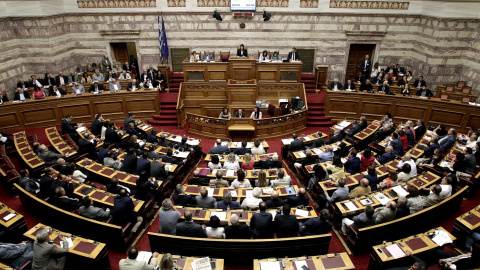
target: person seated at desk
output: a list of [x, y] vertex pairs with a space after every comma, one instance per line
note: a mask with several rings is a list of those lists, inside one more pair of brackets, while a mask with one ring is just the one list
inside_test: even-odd
[[241, 146], [236, 148], [233, 152], [235, 155], [245, 155], [246, 153], [250, 153], [250, 149], [247, 148], [247, 140], [246, 142], [245, 140], [241, 142]]
[[231, 116], [230, 112], [229, 112], [227, 107], [225, 107], [221, 110], [223, 111], [219, 114], [219, 118], [226, 119], [230, 119], [231, 117]]
[[46, 96], [44, 91], [39, 87], [35, 85], [34, 86], [33, 95], [34, 99], [44, 99]]
[[196, 202], [196, 206], [199, 208], [206, 209], [215, 209], [217, 204], [216, 201], [216, 199], [211, 196], [208, 196], [208, 192], [206, 188], [202, 188], [200, 191], [200, 195], [197, 195], [195, 198]]
[[293, 47], [291, 52], [289, 52], [287, 59], [289, 62], [296, 61], [300, 60], [299, 54], [300, 53], [296, 52], [296, 48], [294, 47]]
[[278, 161], [278, 156], [276, 153], [270, 158], [272, 159], [262, 160], [258, 161], [258, 165], [263, 169], [267, 169], [278, 168], [276, 169], [282, 168], [282, 162], [280, 161]]
[[365, 92], [373, 92], [373, 86], [370, 80], [368, 79], [366, 80], [364, 80], [366, 81], [362, 83], [360, 87], [360, 91]]
[[372, 206], [368, 205], [363, 212], [353, 217], [353, 219], [345, 218], [342, 219], [342, 223], [341, 228], [345, 236], [346, 235], [348, 234], [347, 227], [348, 226], [353, 225], [357, 230], [361, 228], [368, 227], [375, 225], [375, 218], [377, 217], [374, 217], [375, 210]]
[[214, 61], [213, 55], [211, 54], [206, 54], [209, 52], [205, 51], [204, 52], [204, 53], [202, 57], [202, 61], [207, 62]]
[[58, 207], [64, 210], [69, 212], [73, 211], [77, 209], [81, 206], [81, 203], [78, 198], [70, 198], [67, 196], [64, 188], [60, 186], [59, 186], [55, 188], [55, 196], [53, 199], [53, 204]]
[[377, 90], [379, 93], [388, 94], [389, 94], [389, 89], [390, 91], [387, 81], [385, 81], [384, 80], [383, 85], [379, 86]]
[[236, 113], [235, 112], [235, 117], [238, 118], [246, 118], [246, 115], [243, 109], [241, 108], [240, 107]]
[[470, 248], [470, 252], [466, 253], [467, 254], [454, 255], [441, 249], [437, 249], [438, 258], [440, 256], [439, 263], [442, 269], [479, 269], [480, 265], [480, 243], [473, 243]]
[[[225, 187], [229, 187], [230, 185], [228, 181], [222, 179], [223, 177], [223, 173], [221, 170], [217, 170], [216, 175], [215, 174], [216, 178], [217, 179], [209, 180], [209, 186], [212, 187], [218, 188]], [[202, 179], [198, 177], [198, 170], [194, 171], [194, 177], [196, 172], [197, 178], [197, 183], [201, 181], [202, 183], [203, 184], [205, 180]], [[194, 181], [190, 179], [188, 181], [189, 184], [194, 184]], [[218, 203], [217, 206], [218, 208], [222, 208]], [[224, 195], [224, 202], [225, 200], [225, 193]], [[230, 196], [230, 202], [231, 200], [231, 194]], [[227, 208], [223, 209], [226, 210], [226, 209]]]
[[124, 69], [118, 78], [120, 80], [128, 80], [132, 79], [130, 74], [126, 72], [128, 71], [125, 70]]
[[245, 224], [240, 224], [238, 215], [234, 212], [231, 216], [227, 226], [225, 228], [225, 238], [228, 239], [249, 239], [251, 238], [251, 234], [249, 226]]
[[7, 93], [2, 90], [0, 90], [0, 104], [3, 104], [4, 102], [8, 102], [9, 100], [7, 95], [5, 94]]
[[24, 91], [24, 89], [19, 87], [15, 93], [14, 98], [14, 100], [22, 101], [26, 100], [31, 99], [30, 95], [29, 95], [28, 91]]
[[[133, 246], [128, 249], [127, 254], [128, 258], [126, 259], [121, 259], [119, 262], [119, 269], [122, 270], [129, 270], [136, 269], [149, 270], [158, 269], [155, 267], [157, 264], [157, 258], [159, 254], [160, 253], [154, 252], [153, 253], [151, 259], [150, 264], [142, 260], [137, 260], [138, 254], [138, 248], [135, 246]], [[164, 255], [164, 257], [168, 257], [167, 255]], [[160, 269], [165, 269], [163, 268], [157, 268]], [[171, 254], [170, 257], [171, 259]]]
[[99, 72], [101, 71], [98, 69], [96, 69], [94, 74], [92, 76], [92, 80], [95, 81], [104, 81], [105, 79], [103, 74]]
[[98, 81], [95, 81], [90, 87], [89, 89], [89, 93], [96, 93], [103, 92], [104, 90], [103, 85], [98, 83]]
[[281, 213], [283, 214], [278, 214], [275, 216], [274, 225], [275, 230], [278, 238], [292, 237], [296, 237], [298, 233], [299, 228], [297, 219], [295, 215], [291, 215], [291, 206], [287, 203], [285, 203], [281, 209]]
[[113, 78], [109, 85], [109, 88], [110, 92], [116, 92], [122, 89], [121, 84], [118, 82], [117, 82], [115, 78]]
[[[236, 188], [234, 189], [243, 188], [250, 188], [251, 186], [251, 184], [249, 180], [245, 178], [245, 173], [242, 169], [238, 169], [240, 170], [237, 170], [237, 179], [236, 179], [231, 183], [231, 187]], [[260, 192], [261, 194], [261, 191]]]
[[262, 112], [260, 111], [260, 107], [255, 107], [255, 108], [254, 112], [253, 110], [250, 116], [250, 118], [255, 119], [262, 119]]
[[34, 194], [36, 194], [40, 192], [40, 182], [36, 179], [31, 178], [29, 175], [30, 173], [28, 169], [21, 169], [20, 174], [19, 185], [28, 192]]
[[262, 201], [258, 203], [258, 207], [260, 211], [253, 214], [250, 222], [250, 226], [252, 230], [254, 238], [257, 239], [264, 239], [273, 238], [274, 234], [274, 227], [273, 218], [271, 213], [266, 212], [266, 203]]
[[153, 89], [158, 87], [158, 82], [155, 80], [152, 81], [150, 78], [147, 78], [143, 85], [143, 88], [148, 89]]
[[116, 75], [113, 73], [111, 72], [113, 71], [109, 71], [106, 76], [105, 79], [105, 81], [113, 81], [111, 80], [116, 79]]
[[407, 84], [406, 83], [404, 87], [401, 87], [401, 94], [405, 96], [410, 96], [411, 92], [410, 90], [410, 86]]
[[194, 222], [193, 221], [193, 216], [191, 211], [190, 210], [186, 210], [184, 214], [184, 217], [185, 221], [177, 224], [176, 227], [176, 234], [177, 236], [181, 236], [199, 238], [206, 238], [207, 236], [205, 231], [205, 227], [204, 225], [200, 225]]
[[224, 239], [225, 237], [225, 231], [223, 227], [221, 226], [220, 225], [220, 219], [218, 218], [219, 217], [214, 215], [210, 217], [209, 226], [205, 229], [207, 236], [207, 238], [216, 239]]
[[269, 60], [269, 56], [267, 51], [265, 50], [264, 50], [261, 55], [260, 55], [258, 60], [259, 62], [263, 61], [264, 62]]
[[93, 201], [89, 196], [85, 196], [82, 200], [82, 206], [80, 206], [79, 211], [80, 215], [91, 219], [102, 220], [100, 221], [107, 220], [110, 216], [110, 209], [106, 207], [106, 210], [102, 209], [103, 208], [93, 206]]
[[263, 147], [263, 145], [258, 138], [254, 142], [254, 146], [251, 148], [250, 153], [253, 155], [259, 155], [266, 154], [266, 150]]
[[43, 87], [42, 83], [38, 80], [37, 80], [35, 75], [31, 75], [31, 77], [30, 86], [33, 87], [35, 85], [41, 88]]
[[50, 73], [45, 73], [45, 76], [43, 80], [43, 85], [48, 86], [56, 85], [56, 83], [55, 79], [51, 77]]
[[55, 77], [55, 79], [57, 87], [64, 86], [68, 83], [68, 77], [63, 75], [63, 72], [59, 72], [58, 76]]
[[278, 168], [277, 173], [278, 178], [274, 180], [271, 180], [270, 183], [273, 189], [279, 186], [290, 186], [292, 181], [291, 177], [289, 175], [285, 175], [285, 171], [283, 169], [279, 169]]
[[17, 88], [26, 89], [30, 87], [30, 85], [27, 81], [26, 83], [22, 77], [21, 80], [20, 78], [17, 84]]
[[[0, 261], [1, 261], [11, 266], [15, 269], [19, 269], [23, 264], [29, 260], [32, 261], [33, 259], [33, 243], [31, 242], [24, 241], [18, 244], [8, 243], [0, 243]], [[9, 269], [8, 267], [5, 269]]]
[[330, 214], [328, 210], [324, 209], [320, 211], [319, 216], [318, 218], [313, 218], [307, 219], [309, 220], [304, 223], [299, 223], [299, 230], [301, 235], [304, 236], [317, 235], [329, 233], [332, 229], [332, 224], [328, 219], [328, 218]]
[[158, 70], [157, 73], [156, 71], [153, 77], [155, 82], [156, 81], [157, 82], [159, 89], [160, 87], [159, 91], [160, 91], [164, 90], [166, 85], [165, 80], [165, 78], [162, 72], [163, 71]]
[[432, 91], [426, 88], [426, 86], [422, 86], [421, 89], [420, 89], [416, 92], [416, 96], [425, 97], [432, 97], [433, 95]]
[[243, 44], [241, 44], [239, 49], [237, 49], [237, 56], [240, 57], [247, 57], [248, 55], [247, 48], [246, 50]]
[[356, 89], [356, 88], [355, 84], [350, 81], [352, 80], [347, 80], [347, 82], [344, 86], [345, 91], [346, 90], [350, 90], [355, 91]]
[[40, 153], [39, 151], [38, 157], [48, 164], [53, 164], [57, 163], [57, 159], [60, 158], [66, 158], [66, 156], [61, 154], [58, 154], [48, 150], [48, 148], [43, 144], [39, 146]]
[[337, 91], [338, 90], [343, 90], [342, 84], [340, 83], [339, 82], [338, 78], [335, 78], [333, 82], [330, 83], [328, 89], [331, 90]]
[[397, 212], [397, 205], [395, 201], [391, 200], [383, 207], [375, 208], [375, 212], [374, 216], [375, 220], [375, 224], [379, 224], [384, 223], [390, 221], [394, 219]]
[[215, 146], [210, 149], [208, 153], [209, 154], [219, 154], [230, 153], [230, 148], [226, 145], [222, 145], [222, 140], [217, 138]]
[[274, 52], [271, 58], [271, 61], [280, 61], [281, 59], [279, 55], [279, 52], [278, 51], [274, 51]]
[[64, 89], [60, 88], [59, 87], [58, 89], [56, 85], [52, 85], [50, 88], [50, 95], [53, 96], [60, 97], [66, 95], [67, 95], [67, 93]]
[[81, 85], [77, 82], [75, 82], [74, 86], [72, 88], [72, 93], [75, 95], [81, 95], [85, 94], [85, 90], [83, 85]]
[[364, 196], [365, 195], [367, 195], [371, 193], [371, 188], [369, 184], [369, 180], [367, 178], [363, 178], [360, 182], [360, 186], [359, 186], [352, 190], [348, 196], [348, 199], [352, 199]]
[[75, 82], [80, 82], [80, 79], [78, 74], [73, 71], [71, 71], [69, 76], [68, 77], [68, 84], [71, 84]]
[[196, 62], [200, 61], [200, 57], [199, 56], [196, 52], [197, 51], [193, 51], [191, 54], [190, 58], [190, 62]]
[[419, 79], [415, 80], [414, 84], [413, 84], [415, 88], [420, 89], [427, 86], [426, 82], [423, 80], [423, 76], [420, 76]]
[[36, 239], [33, 245], [33, 256], [32, 269], [57, 269], [59, 270], [64, 269], [67, 257], [69, 246], [65, 236], [60, 235], [59, 237], [63, 244], [63, 248], [59, 248], [55, 245], [51, 244], [51, 240], [49, 236], [50, 234], [48, 229], [42, 229], [36, 233]]

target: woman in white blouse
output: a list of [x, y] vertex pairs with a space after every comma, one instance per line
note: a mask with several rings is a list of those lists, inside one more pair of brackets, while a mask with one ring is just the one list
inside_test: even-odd
[[245, 173], [242, 169], [238, 169], [240, 170], [237, 170], [237, 179], [236, 179], [232, 182], [231, 187], [236, 188], [247, 188], [251, 187], [251, 184], [249, 180], [247, 179], [245, 179]]
[[219, 239], [221, 239], [225, 238], [225, 231], [223, 227], [220, 227], [220, 219], [216, 216], [214, 215], [210, 217], [210, 219], [209, 226], [205, 229], [208, 238]]
[[211, 160], [208, 164], [207, 167], [213, 170], [216, 169], [222, 169], [222, 166], [219, 160], [219, 157], [217, 155], [213, 155], [211, 158]]
[[224, 163], [223, 168], [226, 169], [232, 170], [236, 170], [240, 169], [240, 166], [236, 157], [234, 153], [230, 153], [227, 158], [227, 159]]
[[269, 56], [267, 51], [265, 49], [262, 54], [259, 56], [259, 60], [260, 62], [263, 61], [267, 61], [269, 60]]
[[87, 178], [87, 176], [80, 171], [75, 169], [77, 168], [76, 167], [75, 163], [72, 162], [67, 165], [67, 175], [71, 177], [72, 179], [83, 183]]
[[262, 119], [262, 112], [260, 111], [260, 107], [256, 107], [254, 111], [252, 111], [250, 118], [257, 119]]
[[374, 65], [373, 69], [372, 67], [371, 76], [369, 77], [374, 78], [375, 78], [379, 75], [378, 74], [381, 70], [379, 66], [379, 64], [377, 61]]

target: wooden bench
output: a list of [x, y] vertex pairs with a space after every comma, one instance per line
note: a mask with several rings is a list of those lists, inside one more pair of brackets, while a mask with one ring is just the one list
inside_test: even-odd
[[32, 172], [30, 173], [39, 171], [45, 166], [45, 162], [38, 157], [34, 152], [30, 145], [29, 144], [24, 130], [23, 132], [15, 133], [14, 136], [15, 149], [16, 148], [18, 153], [22, 159], [31, 171]]
[[120, 250], [125, 250], [130, 242], [133, 238], [131, 231], [133, 225], [130, 223], [126, 224], [123, 228], [120, 226], [83, 217], [75, 213], [66, 211], [54, 206], [47, 202], [26, 191], [17, 184], [14, 184], [20, 199], [23, 207], [42, 220], [47, 224], [61, 230], [67, 231], [70, 233], [98, 241], [106, 243], [109, 248]]
[[426, 231], [430, 229], [435, 225], [438, 224], [458, 211], [463, 200], [464, 195], [468, 188], [469, 187], [464, 187], [448, 198], [433, 206], [399, 219], [392, 220], [392, 221], [356, 230], [353, 225], [349, 226], [350, 232], [347, 237], [347, 244], [352, 247], [355, 253], [359, 254], [370, 250], [371, 246], [375, 245], [384, 241], [388, 241], [395, 240]]
[[312, 256], [322, 254], [327, 254], [331, 239], [331, 234], [326, 234], [311, 236], [274, 239], [246, 239], [242, 240], [236, 239], [216, 239], [196, 238], [177, 236], [165, 234], [148, 232], [148, 234], [151, 250], [157, 252], [163, 253], [181, 254], [185, 256], [213, 256], [216, 254], [221, 254], [226, 266], [245, 267], [253, 267], [253, 259], [260, 259], [274, 257], [289, 257]]

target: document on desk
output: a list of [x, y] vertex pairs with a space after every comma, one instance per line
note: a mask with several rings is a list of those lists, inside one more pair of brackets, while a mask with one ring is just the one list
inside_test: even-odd
[[302, 158], [306, 157], [306, 154], [302, 151], [303, 152], [298, 152], [298, 156]]
[[405, 254], [403, 250], [396, 244], [392, 245], [391, 245], [386, 248], [392, 255], [395, 259], [397, 259], [405, 256]]
[[[248, 141], [246, 148], [252, 148], [253, 147], [253, 143], [249, 142]], [[240, 144], [240, 142], [238, 146], [239, 148]]]
[[344, 128], [348, 127], [351, 123], [351, 122], [346, 121], [342, 121], [339, 125], [343, 127]]
[[273, 192], [273, 188], [263, 188], [262, 191], [264, 194], [271, 194]]
[[288, 145], [292, 143], [291, 142], [294, 140], [292, 139], [283, 139], [281, 140], [284, 145]]
[[373, 204], [373, 201], [369, 198], [364, 199], [360, 200], [360, 203], [364, 206], [368, 205]]
[[11, 213], [2, 218], [5, 220], [6, 221], [7, 221], [16, 216], [16, 214], [15, 213]]
[[382, 193], [377, 193], [379, 194], [374, 195], [375, 199], [377, 199], [382, 205], [386, 205], [390, 199], [390, 198], [386, 196]]
[[354, 211], [358, 209], [353, 203], [354, 202], [346, 202], [345, 205], [348, 209], [350, 211]]
[[214, 188], [207, 188], [208, 196], [213, 197], [214, 193]]
[[187, 158], [189, 154], [189, 152], [179, 152], [174, 156], [181, 158]]
[[170, 171], [173, 167], [173, 165], [165, 165], [165, 171], [168, 171], [166, 172]]
[[77, 128], [77, 130], [75, 131], [80, 132], [84, 132], [86, 130], [84, 126]]
[[193, 140], [187, 140], [187, 142], [185, 142], [189, 145], [193, 145], [192, 146], [198, 145], [199, 141], [200, 140], [195, 139]]
[[303, 137], [305, 141], [311, 141], [312, 139], [308, 136], [304, 136], [306, 137]]
[[263, 270], [281, 270], [280, 266], [280, 262], [276, 261], [274, 262], [260, 262], [260, 269]]
[[308, 217], [309, 212], [306, 210], [300, 209], [296, 209], [295, 214], [296, 215], [303, 217]]
[[316, 148], [312, 150], [315, 154], [320, 155], [324, 153], [324, 151], [320, 150], [322, 149]]
[[452, 240], [446, 232], [441, 230], [437, 230], [439, 231], [436, 231], [436, 235], [431, 240], [440, 246], [444, 246], [443, 245], [448, 243], [452, 243]]
[[[65, 238], [68, 244], [68, 248], [70, 248], [74, 246], [72, 239], [69, 237], [67, 237]], [[60, 244], [63, 250], [63, 245], [64, 241], [60, 241]]]
[[191, 263], [191, 266], [193, 270], [211, 270], [211, 266], [210, 259], [209, 257], [206, 257], [202, 258], [195, 260]]
[[235, 176], [234, 175], [235, 170], [229, 170], [231, 169], [227, 170], [226, 176], [231, 177]]
[[392, 188], [399, 196], [405, 196], [405, 198], [408, 194], [407, 190], [406, 192], [405, 189], [401, 186], [396, 186]]
[[232, 196], [232, 197], [236, 197], [237, 195], [237, 191], [235, 190], [230, 190], [230, 192]]
[[297, 270], [301, 270], [303, 266], [307, 267], [308, 269], [308, 266], [305, 260], [301, 260], [299, 261], [295, 261], [295, 265]]
[[211, 211], [211, 216], [217, 216], [221, 221], [225, 221], [227, 216], [227, 212], [217, 212], [213, 211], [212, 213]]

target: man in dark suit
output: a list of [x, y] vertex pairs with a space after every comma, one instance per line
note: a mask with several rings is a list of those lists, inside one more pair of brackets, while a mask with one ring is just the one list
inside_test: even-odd
[[272, 218], [273, 220], [272, 214], [266, 212], [266, 203], [262, 201], [262, 202], [259, 203], [259, 208], [260, 212], [256, 213], [254, 213], [252, 217], [250, 222], [250, 226], [253, 232], [254, 238], [259, 239], [273, 238], [273, 223]]
[[267, 209], [273, 209], [278, 208], [284, 205], [285, 204], [285, 200], [279, 199], [279, 195], [278, 191], [274, 190], [273, 190], [271, 194], [271, 199], [270, 199], [266, 201], [267, 207]]
[[368, 79], [363, 82], [362, 83], [360, 87], [360, 91], [365, 92], [373, 92], [373, 86], [370, 80]]
[[61, 187], [60, 186], [55, 189], [55, 196], [53, 200], [55, 206], [56, 206], [64, 210], [69, 212], [73, 211], [77, 209], [81, 206], [81, 202], [76, 198], [69, 198], [66, 194], [65, 190]]
[[136, 135], [138, 138], [140, 135], [140, 129], [136, 127], [135, 126], [134, 122], [130, 122], [126, 127], [125, 125], [125, 132], [131, 136]]
[[185, 193], [184, 188], [181, 184], [178, 184], [176, 187], [173, 195], [172, 198], [174, 201], [175, 205], [189, 206], [190, 205], [196, 205], [196, 201], [194, 197]]
[[127, 117], [125, 118], [124, 123], [124, 128], [127, 128], [128, 127], [130, 123], [134, 123], [135, 127], [137, 127], [137, 125], [138, 125], [134, 119], [135, 117], [135, 113], [131, 112], [129, 112]]
[[305, 146], [304, 148], [303, 140], [299, 139], [296, 133], [293, 133], [292, 136], [293, 140], [290, 144], [289, 148], [289, 152], [294, 152], [302, 150], [304, 150]]
[[217, 139], [216, 142], [215, 146], [210, 149], [208, 153], [209, 154], [226, 154], [230, 153], [230, 148], [229, 150], [228, 146], [223, 146], [222, 143], [221, 139]]
[[399, 63], [398, 65], [397, 63], [396, 66], [393, 70], [393, 72], [395, 77], [400, 74], [405, 74], [405, 71], [404, 67], [400, 67]]
[[140, 74], [140, 81], [141, 83], [145, 83], [148, 77], [149, 78], [150, 78], [151, 81], [152, 77], [151, 78], [147, 71], [147, 69], [145, 69], [144, 68], [143, 73]]
[[22, 169], [20, 172], [20, 176], [21, 176], [19, 180], [19, 185], [28, 192], [31, 193], [36, 194], [40, 192], [40, 183], [38, 180], [34, 179], [29, 176], [29, 170], [27, 169]]
[[161, 161], [159, 156], [156, 157], [154, 157], [152, 162], [150, 164], [150, 177], [153, 177], [158, 180], [162, 180], [166, 179], [167, 171], [166, 173], [165, 166]]
[[328, 209], [324, 209], [320, 211], [319, 216], [318, 218], [312, 218], [308, 219], [308, 221], [302, 224], [299, 225], [301, 225], [300, 230], [301, 235], [306, 236], [323, 234], [328, 233], [331, 231], [332, 227], [332, 223], [328, 221], [329, 213]]
[[143, 222], [143, 218], [140, 216], [136, 216], [134, 209], [134, 205], [132, 199], [128, 195], [126, 189], [122, 189], [118, 195], [114, 199], [114, 205], [112, 213], [112, 224], [118, 225], [122, 227], [126, 225], [129, 221], [134, 225], [131, 232], [135, 234], [138, 229]]
[[322, 137], [323, 133], [320, 131], [318, 131], [317, 134], [317, 138], [315, 139], [310, 147], [306, 147], [307, 149], [310, 148], [317, 148], [323, 146], [325, 144], [325, 140]]
[[331, 90], [343, 90], [343, 89], [341, 82], [340, 84], [337, 78], [335, 78], [334, 81], [329, 84], [328, 89]]
[[63, 72], [59, 72], [59, 73], [55, 78], [56, 85], [57, 87], [64, 86], [67, 84], [68, 84], [68, 77], [63, 75]]
[[236, 155], [245, 155], [246, 153], [250, 153], [250, 151], [247, 147], [247, 141], [244, 140], [243, 142], [242, 140], [241, 147], [237, 147], [234, 151], [233, 153]]
[[73, 119], [72, 115], [68, 114], [69, 115], [66, 115], [65, 119], [63, 119], [61, 123], [62, 133], [63, 135], [68, 134], [74, 141], [78, 141], [78, 137], [79, 137], [76, 131], [76, 128], [80, 126], [82, 126], [81, 125], [74, 123], [71, 122]]
[[158, 132], [158, 130], [153, 128], [151, 132], [146, 134], [146, 139], [148, 143], [150, 143], [154, 144], [158, 142], [158, 137], [156, 136]]
[[153, 79], [155, 75], [157, 72], [151, 65], [147, 71], [147, 73], [150, 77], [151, 78]]
[[375, 163], [379, 165], [384, 165], [384, 164], [389, 162], [395, 159], [395, 154], [393, 154], [393, 147], [390, 145], [385, 148], [385, 154], [384, 154], [380, 157], [375, 160]]
[[100, 114], [96, 114], [95, 117], [94, 121], [92, 123], [91, 128], [91, 132], [96, 136], [100, 136], [104, 121], [103, 116]]
[[30, 95], [29, 95], [28, 91], [23, 91], [25, 90], [21, 88], [17, 88], [17, 90], [14, 95], [14, 100], [27, 100], [31, 99]]
[[46, 167], [43, 172], [44, 172], [40, 180], [40, 192], [36, 195], [39, 197], [43, 199], [48, 197], [50, 194], [50, 189], [51, 185], [54, 180], [52, 176], [53, 175], [53, 171], [51, 168], [47, 167]]
[[89, 89], [89, 93], [99, 92], [103, 92], [104, 90], [103, 85], [98, 83], [96, 80], [90, 87]]
[[369, 55], [366, 55], [364, 60], [361, 63], [361, 69], [362, 77], [366, 79], [368, 79], [370, 74], [371, 62], [369, 59]]
[[114, 128], [114, 124], [113, 122], [109, 122], [107, 125], [108, 127], [105, 132], [105, 142], [107, 142], [115, 144], [121, 144], [122, 140], [122, 136], [117, 133]]
[[282, 164], [279, 160], [278, 162], [278, 155], [276, 154], [274, 154], [271, 159], [266, 160], [262, 160], [258, 161], [259, 167], [263, 169], [280, 168], [282, 168]]
[[300, 53], [296, 52], [296, 48], [294, 47], [293, 47], [291, 52], [289, 52], [287, 60], [291, 62], [292, 61], [296, 61], [300, 60], [299, 54]]
[[135, 174], [138, 175], [143, 171], [146, 171], [148, 176], [150, 173], [150, 162], [148, 159], [148, 151], [143, 151], [142, 156], [141, 158], [137, 159], [137, 162]]
[[199, 238], [206, 238], [207, 236], [204, 229], [204, 226], [198, 224], [192, 221], [192, 213], [189, 209], [184, 213], [185, 221], [185, 222], [178, 223], [176, 226], [176, 234], [177, 236], [181, 236]]
[[361, 161], [359, 157], [357, 157], [357, 153], [356, 149], [352, 149], [349, 153], [347, 157], [347, 161], [345, 162], [344, 167], [346, 172], [351, 174], [355, 174], [360, 172], [360, 167]]
[[234, 117], [239, 118], [245, 118], [246, 116], [246, 115], [243, 109], [241, 108], [239, 108], [237, 112], [236, 112]]
[[386, 81], [384, 81], [382, 85], [378, 87], [377, 91], [380, 93], [387, 94], [389, 94], [389, 89], [388, 82]]
[[[201, 178], [199, 174], [200, 172], [199, 170], [195, 170], [193, 173], [193, 177], [188, 179], [188, 183], [189, 185], [193, 185], [208, 186], [210, 182], [210, 180], [209, 179]], [[223, 177], [223, 174], [222, 175]]]
[[53, 181], [50, 186], [50, 196], [53, 197], [55, 196], [55, 191], [57, 187], [62, 187], [68, 196], [70, 196], [72, 195], [74, 190], [74, 186], [70, 181], [71, 179], [66, 175], [62, 173], [59, 173], [56, 180]]
[[93, 160], [97, 160], [98, 156], [96, 150], [97, 141], [96, 141], [94, 136], [89, 133], [85, 133], [83, 138], [79, 138], [78, 142], [78, 146], [79, 148], [78, 153], [81, 154], [88, 153], [88, 158], [92, 159]]
[[346, 84], [344, 85], [344, 89], [349, 90], [356, 90], [356, 86], [355, 84], [350, 81], [352, 80], [348, 80]]
[[392, 146], [393, 150], [392, 154], [393, 153], [395, 155], [402, 156], [403, 154], [403, 144], [400, 138], [399, 137], [398, 132], [397, 134], [396, 132], [392, 134], [392, 140], [389, 145]]
[[353, 125], [351, 129], [346, 132], [346, 136], [351, 137], [352, 137], [356, 134], [359, 133], [362, 129], [361, 125], [355, 120], [353, 120], [352, 122], [352, 126]]
[[27, 81], [26, 83], [22, 77], [17, 84], [17, 88], [26, 89], [30, 87], [30, 85]]
[[158, 140], [158, 145], [160, 146], [167, 147], [171, 147], [172, 145], [172, 143], [166, 140], [166, 137], [163, 133], [160, 137], [159, 142]]
[[161, 157], [163, 162], [168, 163], [182, 165], [185, 163], [182, 161], [177, 160], [174, 156], [173, 158], [173, 151], [170, 147], [167, 151], [166, 155], [162, 155]]
[[150, 89], [157, 88], [159, 85], [158, 81], [154, 80], [152, 80], [149, 78], [147, 78], [145, 82], [143, 84], [143, 88], [148, 89]]
[[[120, 192], [124, 187], [118, 184], [119, 182], [117, 177], [115, 176], [113, 177], [112, 178], [111, 183], [107, 185], [107, 191], [110, 193], [117, 194], [121, 193]], [[130, 191], [126, 190], [128, 194], [128, 192]]]
[[127, 151], [127, 155], [126, 153], [123, 163], [123, 167], [122, 165], [121, 171], [132, 174], [136, 172], [137, 158], [136, 154], [135, 153], [135, 149], [132, 147], [130, 147]]
[[236, 214], [232, 214], [229, 221], [229, 225], [225, 227], [224, 226], [225, 232], [225, 238], [228, 239], [250, 239], [251, 237], [251, 232], [249, 227], [245, 224], [240, 224], [239, 222], [239, 218]]
[[412, 123], [413, 124], [411, 121], [408, 121], [407, 123], [407, 127], [405, 133], [405, 134], [407, 137], [407, 143], [409, 146], [413, 146], [415, 143], [415, 137], [414, 133], [411, 128], [409, 128], [408, 122]]
[[447, 135], [446, 139], [445, 137], [439, 140], [440, 149], [447, 149], [451, 147], [452, 147], [456, 140], [456, 135], [457, 133], [455, 129], [454, 128], [450, 128], [447, 134]]
[[422, 119], [418, 119], [417, 121], [417, 125], [415, 127], [415, 136], [419, 141], [422, 138], [426, 131], [426, 128], [423, 120]]
[[296, 207], [301, 205], [306, 206], [308, 206], [309, 202], [309, 199], [307, 195], [306, 197], [306, 192], [305, 188], [299, 188], [297, 196], [291, 197], [290, 196], [287, 200], [288, 204], [292, 207]]
[[425, 81], [423, 80], [423, 76], [420, 76], [419, 79], [415, 80], [414, 84], [412, 85], [416, 88], [419, 89], [425, 86], [426, 87], [427, 85]]
[[297, 219], [295, 215], [290, 215], [291, 211], [291, 206], [287, 203], [283, 205], [282, 210], [282, 214], [277, 214], [275, 217], [274, 225], [276, 233], [278, 238], [290, 237], [294, 237], [298, 236], [298, 230], [299, 228]]
[[365, 129], [368, 125], [368, 124], [364, 116], [361, 116], [360, 118], [360, 122], [361, 130]]
[[342, 137], [341, 131], [337, 129], [335, 129], [334, 134], [333, 136], [329, 138], [330, 139], [326, 141], [325, 144], [328, 145], [335, 143], [339, 141], [341, 141]]
[[432, 97], [433, 95], [433, 94], [430, 89], [427, 89], [426, 86], [422, 86], [421, 89], [420, 89], [416, 92], [416, 96], [427, 97]]
[[132, 79], [132, 81], [128, 83], [127, 90], [130, 91], [134, 91], [140, 89], [140, 86], [136, 79]]

